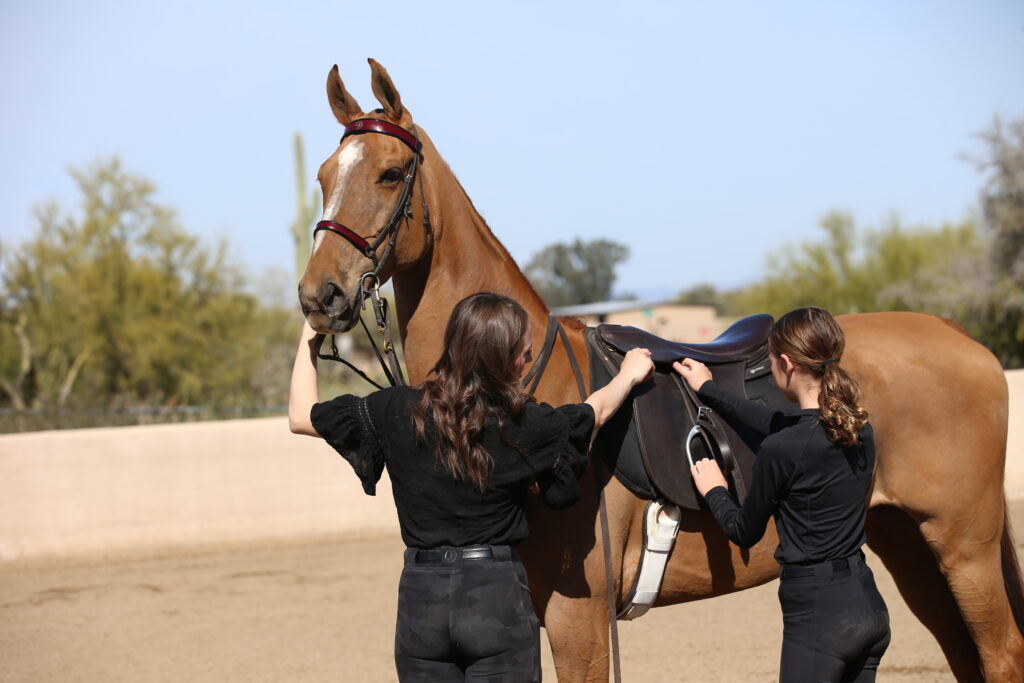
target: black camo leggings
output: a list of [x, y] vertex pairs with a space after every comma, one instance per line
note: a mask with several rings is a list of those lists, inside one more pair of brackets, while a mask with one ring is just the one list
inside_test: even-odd
[[524, 568], [509, 546], [492, 546], [494, 559], [461, 559], [457, 549], [438, 548], [442, 552], [452, 550], [444, 559], [418, 564], [416, 549], [407, 549], [399, 589], [395, 650], [397, 673], [401, 682], [496, 681], [539, 682], [541, 678], [539, 636], [539, 623], [534, 611]]

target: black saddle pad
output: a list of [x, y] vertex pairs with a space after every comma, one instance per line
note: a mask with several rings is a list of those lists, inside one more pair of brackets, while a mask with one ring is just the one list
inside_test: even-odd
[[[686, 439], [696, 419], [699, 404], [667, 360], [657, 363], [653, 380], [635, 389], [619, 411], [599, 432], [592, 451], [607, 462], [620, 482], [638, 496], [648, 499], [661, 499], [688, 509], [707, 509], [704, 501], [693, 485], [685, 449]], [[780, 408], [788, 405], [772, 378], [765, 344], [744, 359], [709, 365], [719, 385], [753, 400]], [[731, 463], [720, 462], [734, 495], [742, 502], [752, 477], [754, 458], [762, 438], [740, 425], [730, 425], [717, 417], [720, 430], [732, 455]], [[589, 328], [586, 335], [590, 361], [592, 391], [608, 383], [617, 371], [624, 353], [603, 339], [599, 328]], [[715, 456], [701, 440], [694, 440], [692, 451], [695, 459]]]

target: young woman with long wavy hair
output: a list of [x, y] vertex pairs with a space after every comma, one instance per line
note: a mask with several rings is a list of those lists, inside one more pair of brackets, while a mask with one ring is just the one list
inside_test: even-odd
[[364, 398], [346, 395], [321, 403], [317, 397], [315, 332], [305, 323], [293, 369], [288, 417], [293, 432], [324, 438], [350, 463], [371, 496], [384, 469], [388, 470], [406, 551], [399, 589], [395, 658], [400, 681], [540, 681], [539, 627], [529, 593], [525, 571], [514, 550], [527, 536], [526, 504], [528, 491], [536, 484], [549, 507], [564, 508], [579, 500], [580, 483], [593, 433], [613, 415], [633, 387], [649, 377], [654, 367], [646, 349], [631, 350], [611, 384], [593, 393], [584, 403], [557, 407], [535, 402], [523, 389], [520, 377], [531, 359], [533, 343], [525, 311], [514, 300], [497, 294], [477, 293], [457, 303], [446, 327], [443, 354], [422, 387], [382, 389]]
[[890, 639], [888, 613], [863, 554], [865, 516], [875, 458], [873, 434], [866, 412], [860, 407], [860, 388], [841, 366], [845, 341], [841, 328], [826, 310], [810, 307], [790, 311], [775, 323], [769, 337], [769, 355], [774, 378], [784, 395], [800, 407], [778, 412], [717, 387], [705, 365], [687, 358], [674, 367], [706, 403], [730, 421], [741, 423], [764, 436], [755, 462], [752, 486], [742, 506], [737, 505], [715, 460], [699, 460], [691, 469], [695, 484], [729, 539], [744, 548], [762, 539], [769, 519], [774, 516], [780, 542], [775, 555], [781, 566], [779, 595], [784, 625], [779, 683], [813, 681], [874, 682], [877, 667]]

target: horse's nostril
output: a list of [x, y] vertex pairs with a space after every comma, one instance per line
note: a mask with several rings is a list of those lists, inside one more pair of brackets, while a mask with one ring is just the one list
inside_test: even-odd
[[333, 318], [337, 317], [345, 310], [346, 306], [343, 290], [334, 282], [328, 281], [325, 285], [321, 298], [321, 309], [327, 314]]
[[312, 313], [323, 313], [320, 292], [315, 288], [311, 287], [300, 282], [298, 288], [298, 297], [300, 305], [304, 315], [308, 315]]

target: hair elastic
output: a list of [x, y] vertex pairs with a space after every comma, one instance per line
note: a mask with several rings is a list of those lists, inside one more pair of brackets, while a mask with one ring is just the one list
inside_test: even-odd
[[833, 363], [837, 363], [838, 361], [837, 359], [831, 358], [822, 362], [821, 366], [823, 370], [830, 364]]

